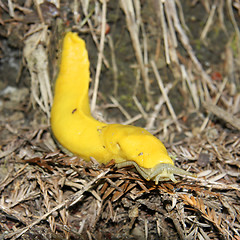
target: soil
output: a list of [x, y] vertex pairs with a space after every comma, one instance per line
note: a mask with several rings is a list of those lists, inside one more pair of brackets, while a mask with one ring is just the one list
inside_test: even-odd
[[[112, 161], [106, 166], [100, 164], [95, 160], [87, 162], [76, 156], [68, 156], [58, 145], [51, 134], [50, 121], [50, 111], [55, 80], [57, 76], [63, 36], [68, 31], [76, 31], [86, 42], [91, 64], [91, 84], [88, 96], [92, 99], [100, 48], [104, 1], [91, 1], [85, 10], [85, 1], [60, 1], [60, 6], [54, 5], [53, 1], [41, 3], [37, 1], [13, 1], [1, 1], [0, 8], [0, 198], [0, 239], [177, 239], [240, 239], [240, 103], [240, 35], [239, 31], [240, 13], [239, 1], [166, 1], [163, 5], [164, 18], [162, 14], [160, 1], [107, 1], [106, 25], [103, 58], [96, 106], [93, 115], [97, 118], [109, 123], [131, 124], [146, 128], [164, 143], [176, 166], [196, 174], [197, 178], [176, 176], [177, 182], [165, 181], [157, 185], [152, 181], [147, 181], [132, 167], [117, 169]], [[168, 100], [172, 107], [173, 113], [159, 85], [153, 64], [157, 67]], [[134, 28], [129, 27], [126, 18], [132, 2], [135, 15], [131, 17]], [[143, 76], [139, 59], [136, 53], [139, 46], [143, 62], [142, 66], [147, 73], [147, 78]], [[139, 44], [132, 39], [136, 32]], [[149, 81], [149, 90], [145, 81]], [[164, 30], [164, 23], [168, 34]]]

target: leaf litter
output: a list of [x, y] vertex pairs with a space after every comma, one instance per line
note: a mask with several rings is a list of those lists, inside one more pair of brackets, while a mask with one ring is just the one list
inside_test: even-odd
[[[146, 2], [121, 0], [117, 3], [105, 1], [76, 1], [71, 5], [66, 1], [52, 2], [28, 1], [24, 4], [12, 0], [1, 2], [0, 9], [5, 12], [0, 19], [3, 29], [0, 33], [10, 46], [19, 47], [24, 60], [15, 79], [19, 82], [11, 91], [5, 91], [11, 80], [1, 80], [0, 103], [1, 112], [0, 177], [0, 235], [2, 239], [157, 239], [240, 239], [239, 162], [240, 143], [239, 136], [240, 97], [239, 92], [239, 32], [238, 19], [240, 18], [238, 1], [153, 1]], [[52, 97], [52, 80], [56, 77], [59, 54], [58, 50], [65, 28], [76, 30], [83, 35], [88, 44], [100, 54], [94, 57], [90, 51], [92, 74], [94, 80], [90, 90], [91, 97], [98, 98], [98, 107], [93, 102], [95, 114], [101, 112], [106, 121], [123, 123], [127, 121], [147, 128], [163, 141], [177, 166], [196, 173], [198, 178], [179, 178], [177, 183], [163, 182], [158, 185], [145, 181], [133, 168], [115, 169], [114, 161], [105, 166], [99, 165], [95, 159], [88, 163], [76, 156], [69, 156], [62, 152], [51, 137], [49, 126], [49, 120]], [[1, 60], [7, 54], [1, 40]], [[202, 50], [215, 52], [216, 56], [205, 56]], [[114, 80], [101, 84], [103, 77]], [[130, 82], [122, 84], [122, 77]], [[109, 94], [109, 86], [112, 86], [113, 92]], [[24, 97], [14, 98], [17, 94]], [[227, 34], [221, 39], [221, 33]], [[19, 45], [12, 39], [18, 39]]]

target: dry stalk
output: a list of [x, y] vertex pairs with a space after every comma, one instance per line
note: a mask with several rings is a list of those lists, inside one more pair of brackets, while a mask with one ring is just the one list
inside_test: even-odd
[[[136, 9], [138, 10], [137, 13], [138, 13], [137, 16], [139, 20], [142, 34], [143, 40], [143, 59], [144, 63], [147, 76], [148, 76], [148, 71], [149, 71], [148, 67], [149, 65], [148, 48], [147, 33], [146, 35], [145, 27], [142, 21], [141, 14], [140, 16], [141, 12], [141, 8], [140, 6]], [[135, 0], [135, 5], [140, 5], [140, 1], [138, 0], [136, 2]]]
[[[203, 68], [201, 64], [195, 55], [191, 45], [190, 46], [189, 40], [186, 34], [179, 21], [179, 20], [176, 8], [175, 1], [173, 0], [167, 0], [169, 1], [165, 1], [165, 5], [167, 5], [166, 10], [167, 11], [171, 14], [171, 19], [172, 17], [175, 29], [179, 35], [181, 43], [182, 43], [188, 54], [195, 66], [197, 70], [200, 74], [202, 78], [203, 82], [203, 85], [207, 84], [210, 90], [214, 92], [216, 91], [216, 89], [214, 85], [212, 83], [210, 78]], [[207, 89], [205, 86], [205, 90], [207, 91]]]
[[139, 69], [136, 69], [136, 78], [135, 85], [133, 91], [133, 96], [136, 96], [138, 92], [139, 84], [140, 86], [141, 73]]
[[154, 135], [158, 134], [159, 132], [163, 131], [163, 139], [168, 137], [169, 135], [168, 129], [172, 124], [176, 124], [175, 123], [173, 119], [168, 119], [164, 121], [161, 124], [156, 130], [150, 132]]
[[190, 32], [190, 31], [185, 21], [183, 9], [181, 4], [180, 0], [176, 0], [176, 3], [179, 10], [179, 16], [181, 21], [181, 25], [184, 27], [185, 31]]
[[[158, 102], [154, 107], [154, 110], [153, 111], [147, 119], [147, 122], [145, 127], [147, 130], [151, 130], [154, 129], [154, 124], [158, 116], [162, 106], [165, 102], [165, 100], [163, 96], [160, 96]], [[167, 93], [168, 95], [168, 93], [172, 87], [172, 84], [168, 84], [165, 88], [166, 95]]]
[[40, 3], [36, 0], [34, 0], [34, 3], [36, 7], [37, 12], [41, 22], [42, 23], [44, 24], [45, 23], [44, 20], [43, 16], [42, 11], [39, 5]]
[[[26, 59], [28, 68], [30, 72], [31, 78], [31, 93], [34, 99], [40, 107], [47, 115], [50, 120], [50, 108], [53, 99], [52, 94], [49, 75], [48, 68], [48, 53], [44, 45], [48, 45], [49, 39], [48, 26], [46, 25], [35, 26], [36, 32], [33, 28], [33, 34], [27, 36], [25, 40], [25, 44], [23, 54]], [[38, 30], [42, 28], [42, 30]]]
[[200, 39], [203, 40], [205, 39], [210, 28], [213, 23], [213, 20], [214, 16], [217, 6], [217, 0], [215, 0], [211, 8], [210, 15], [209, 13], [208, 19], [205, 26], [202, 31], [201, 36], [200, 34]]
[[[178, 45], [178, 43], [175, 31], [174, 26], [172, 19], [172, 16], [173, 12], [172, 14], [171, 4], [168, 4], [166, 1], [165, 6], [165, 11], [167, 19], [169, 30], [169, 34], [171, 38], [172, 42], [172, 44], [174, 47], [175, 49]], [[175, 14], [177, 14], [176, 11]]]
[[217, 8], [219, 21], [221, 26], [221, 27], [227, 36], [228, 32], [227, 34], [227, 29], [224, 23], [224, 14], [225, 16], [224, 12], [224, 8], [225, 0], [220, 0], [220, 3], [219, 3]]
[[235, 96], [235, 100], [233, 106], [233, 112], [232, 110], [233, 114], [235, 114], [239, 111], [240, 101], [240, 94], [237, 94], [236, 98]]
[[144, 109], [142, 105], [139, 101], [136, 96], [133, 96], [133, 99], [138, 109], [142, 115], [145, 120], [149, 119], [148, 118], [148, 116]]
[[80, 14], [78, 10], [79, 10], [79, 6], [80, 2], [78, 0], [74, 0], [72, 8], [73, 8], [73, 14], [74, 18], [73, 16], [74, 22], [76, 24], [77, 24], [79, 20], [80, 16]]
[[[213, 103], [213, 105], [216, 105], [221, 97], [226, 84], [228, 80], [228, 78], [225, 78], [222, 84], [216, 97]], [[202, 124], [201, 128], [200, 129], [201, 132], [205, 129], [209, 120], [210, 116], [210, 114], [207, 115], [209, 116], [207, 116]]]
[[113, 103], [121, 112], [126, 118], [128, 120], [130, 120], [132, 117], [130, 115], [123, 107], [117, 100], [117, 99], [112, 96], [110, 96], [110, 98]]
[[124, 125], [128, 125], [133, 123], [138, 120], [142, 118], [142, 114], [137, 114], [137, 115], [126, 121], [122, 123]]
[[152, 59], [151, 63], [154, 73], [158, 83], [160, 89], [162, 93], [164, 99], [166, 103], [170, 113], [176, 125], [178, 132], [181, 132], [181, 128], [176, 115], [169, 99], [164, 86], [156, 65], [154, 61]]
[[148, 231], [149, 227], [149, 222], [146, 218], [144, 221], [145, 225], [145, 239], [147, 240], [148, 239], [149, 229]]
[[236, 117], [219, 107], [214, 104], [213, 104], [209, 102], [205, 102], [207, 103], [203, 103], [203, 107], [207, 109], [207, 110], [215, 115], [221, 119], [229, 123], [238, 130], [240, 130], [240, 119]]
[[150, 90], [150, 81], [148, 75], [147, 70], [145, 66], [140, 43], [139, 38], [139, 30], [138, 24], [135, 17], [134, 9], [132, 0], [122, 0], [120, 1], [121, 5], [121, 9], [122, 8], [124, 12], [126, 17], [127, 27], [131, 37], [132, 42], [136, 57], [138, 63], [140, 68], [141, 73], [144, 83], [146, 94], [148, 100], [148, 104], [150, 104], [150, 107], [153, 106], [153, 101]]
[[159, 17], [161, 22], [163, 33], [164, 44], [165, 52], [166, 63], [169, 64], [170, 64], [169, 47], [168, 47], [167, 30], [167, 26], [165, 20], [165, 15], [163, 9], [163, 5], [162, 1], [159, 1], [160, 6]]
[[9, 15], [14, 18], [15, 16], [13, 5], [12, 1], [10, 0], [8, 0], [8, 3]]
[[184, 65], [181, 65], [182, 79], [186, 81], [190, 91], [194, 104], [196, 109], [199, 109], [200, 105], [199, 99], [198, 96], [198, 90], [196, 84], [197, 83], [192, 82], [189, 75], [186, 70]]
[[107, 0], [103, 0], [102, 3], [102, 8], [101, 31], [100, 45], [99, 48], [98, 59], [97, 63], [95, 79], [94, 83], [94, 87], [92, 99], [91, 104], [91, 111], [93, 112], [95, 109], [96, 105], [97, 95], [99, 84], [99, 80], [101, 71], [103, 56], [104, 45], [105, 37], [106, 20], [107, 4]]
[[[85, 16], [85, 19], [83, 20], [81, 26], [80, 24], [80, 28], [84, 25], [85, 21], [87, 22], [92, 36], [93, 40], [94, 41], [99, 52], [100, 52], [100, 46], [97, 35], [96, 36], [95, 28], [93, 26], [92, 22], [90, 18], [91, 14], [88, 13], [88, 9], [89, 1], [87, 0], [88, 1], [84, 0], [81, 0], [82, 8], [83, 8], [83, 12]], [[103, 54], [102, 58], [103, 56], [103, 61], [106, 67], [109, 68], [109, 64], [107, 60]]]
[[238, 25], [234, 16], [233, 10], [232, 7], [232, 0], [227, 0], [227, 9], [229, 13], [231, 21], [235, 30], [235, 31], [237, 38], [237, 43], [238, 51], [240, 51], [240, 31]]
[[[167, 3], [163, 6], [165, 6], [165, 11], [167, 19], [169, 30], [167, 36], [168, 34], [168, 38], [169, 54], [172, 61], [174, 63], [178, 66], [176, 68], [173, 64], [172, 67], [173, 75], [178, 79], [180, 67], [179, 62], [178, 56], [176, 50], [178, 46], [178, 43], [175, 30], [173, 21], [172, 16], [173, 13], [172, 12], [171, 5]], [[175, 13], [176, 15], [176, 12]]]
[[113, 90], [114, 96], [116, 97], [118, 93], [118, 68], [117, 66], [115, 52], [114, 45], [111, 35], [109, 35], [107, 36], [109, 47], [110, 47], [111, 55], [112, 64], [113, 76], [114, 89]]

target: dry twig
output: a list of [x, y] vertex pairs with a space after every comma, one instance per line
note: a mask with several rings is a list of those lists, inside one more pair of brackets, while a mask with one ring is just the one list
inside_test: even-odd
[[105, 38], [106, 20], [107, 4], [107, 0], [103, 0], [102, 3], [102, 17], [101, 34], [99, 50], [98, 59], [96, 70], [96, 74], [95, 78], [93, 94], [91, 104], [91, 111], [93, 112], [95, 108], [96, 105], [97, 95], [99, 84], [99, 80], [101, 71], [103, 56], [104, 44]]
[[147, 70], [144, 64], [144, 60], [142, 54], [139, 38], [139, 34], [138, 25], [136, 21], [135, 16], [133, 4], [132, 0], [121, 0], [121, 6], [126, 16], [126, 20], [128, 29], [132, 40], [133, 47], [135, 51], [135, 53], [140, 69], [142, 77], [144, 82], [146, 93], [147, 98], [150, 105], [151, 107], [153, 104], [153, 102], [150, 90], [150, 81], [147, 72]]
[[154, 73], [158, 83], [160, 89], [163, 95], [164, 99], [166, 103], [170, 113], [176, 125], [178, 131], [181, 132], [181, 128], [178, 122], [177, 117], [171, 104], [169, 99], [167, 95], [162, 81], [156, 66], [155, 62], [152, 59], [151, 63]]
[[236, 117], [219, 107], [214, 104], [213, 104], [209, 102], [204, 102], [203, 105], [203, 107], [207, 109], [207, 110], [215, 115], [219, 118], [229, 123], [234, 127], [239, 130], [240, 130], [240, 122], [239, 118]]

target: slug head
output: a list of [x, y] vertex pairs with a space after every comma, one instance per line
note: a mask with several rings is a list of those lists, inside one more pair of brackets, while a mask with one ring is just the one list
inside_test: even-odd
[[126, 162], [117, 163], [116, 165], [118, 168], [130, 166], [134, 166], [139, 173], [147, 180], [151, 180], [155, 181], [156, 186], [157, 185], [159, 181], [166, 181], [170, 180], [174, 182], [178, 182], [177, 181], [174, 176], [174, 174], [177, 175], [194, 177], [194, 178], [198, 177], [196, 175], [190, 172], [186, 171], [171, 164], [161, 163], [152, 168], [144, 168], [139, 166], [136, 162], [132, 161], [124, 161]]
[[102, 130], [103, 143], [106, 148], [112, 155], [116, 163], [122, 162], [130, 160], [136, 162], [140, 167], [147, 168], [152, 168], [160, 163], [164, 163], [173, 164], [173, 160], [169, 157], [166, 149], [162, 142], [147, 131], [145, 129], [133, 126], [116, 124], [110, 124]]
[[133, 165], [142, 176], [147, 180], [153, 180], [157, 185], [159, 181], [173, 180], [173, 182], [177, 182], [173, 174], [180, 175], [185, 175], [194, 177], [195, 175], [189, 172], [183, 170], [175, 166], [173, 161], [169, 156], [165, 147], [160, 140], [155, 137], [143, 128], [136, 127], [132, 126], [115, 124], [110, 124], [105, 128], [103, 133], [104, 139], [104, 143], [107, 148], [112, 154], [115, 161], [117, 167], [124, 167], [128, 166]]

